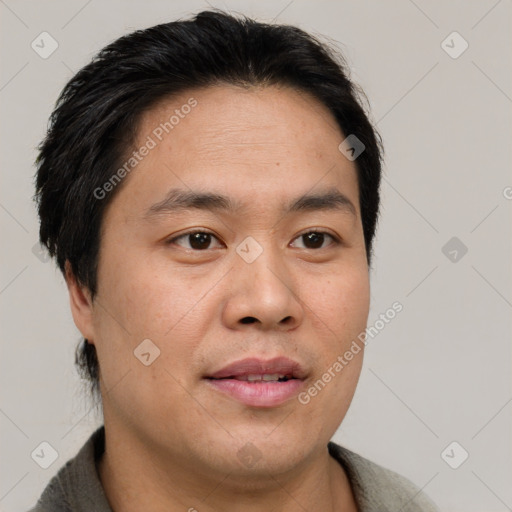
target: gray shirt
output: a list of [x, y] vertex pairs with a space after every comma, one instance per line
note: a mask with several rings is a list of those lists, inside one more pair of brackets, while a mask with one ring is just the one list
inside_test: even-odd
[[[428, 497], [406, 478], [330, 441], [328, 445], [329, 453], [343, 466], [351, 484], [359, 512], [440, 512]], [[104, 425], [93, 433], [76, 456], [68, 461], [50, 481], [34, 508], [30, 512], [112, 512], [98, 475], [96, 464], [103, 453], [105, 444]]]

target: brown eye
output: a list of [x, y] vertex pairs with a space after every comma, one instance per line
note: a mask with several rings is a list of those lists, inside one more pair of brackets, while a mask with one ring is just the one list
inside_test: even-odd
[[304, 245], [306, 249], [319, 249], [328, 247], [324, 246], [324, 242], [329, 238], [334, 241], [335, 245], [339, 241], [332, 235], [328, 233], [320, 231], [310, 231], [299, 236], [296, 240], [302, 239]]
[[[212, 239], [217, 238], [212, 233], [203, 231], [195, 231], [191, 232], [185, 233], [168, 241], [169, 245], [175, 243], [180, 246], [186, 249], [190, 249], [195, 251], [199, 251], [206, 250], [211, 248]], [[188, 247], [176, 242], [179, 240], [185, 240], [188, 245]]]

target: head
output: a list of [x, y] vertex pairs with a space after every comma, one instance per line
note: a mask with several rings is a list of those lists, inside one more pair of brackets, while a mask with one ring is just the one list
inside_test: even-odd
[[[68, 284], [72, 314], [84, 340], [77, 349], [77, 363], [96, 393], [101, 392], [105, 416], [153, 443], [162, 443], [183, 459], [225, 468], [234, 463], [227, 446], [254, 443], [274, 468], [302, 442], [305, 431], [314, 439], [304, 452], [331, 437], [348, 409], [360, 372], [362, 357], [356, 357], [306, 405], [295, 397], [271, 408], [244, 404], [211, 387], [210, 377], [228, 363], [256, 355], [266, 358], [285, 355], [302, 365], [302, 391], [322, 377], [365, 328], [369, 309], [369, 270], [378, 215], [381, 166], [381, 143], [362, 106], [361, 93], [350, 80], [341, 56], [298, 28], [264, 24], [218, 12], [202, 12], [192, 20], [167, 23], [127, 35], [108, 45], [68, 82], [59, 98], [37, 159], [36, 195], [41, 223], [40, 240], [57, 262]], [[343, 149], [343, 140], [354, 135], [365, 148], [354, 161]]]

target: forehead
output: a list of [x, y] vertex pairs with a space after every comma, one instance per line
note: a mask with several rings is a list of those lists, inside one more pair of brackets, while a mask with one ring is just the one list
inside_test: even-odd
[[[148, 135], [163, 130], [162, 136], [193, 147], [197, 150], [205, 149], [214, 150], [211, 144], [215, 141], [222, 141], [234, 145], [258, 148], [259, 144], [287, 146], [293, 147], [298, 142], [308, 148], [325, 149], [342, 136], [339, 126], [328, 108], [310, 94], [287, 86], [253, 86], [246, 88], [226, 84], [185, 91], [171, 98], [164, 98], [141, 116], [138, 132], [139, 141]], [[186, 128], [193, 128], [193, 133], [189, 132]], [[195, 107], [189, 107], [193, 102]]]
[[337, 148], [345, 137], [330, 111], [311, 95], [286, 87], [277, 86], [244, 88], [226, 85], [186, 91], [174, 97], [164, 99], [141, 116], [137, 133], [136, 149], [151, 141], [153, 146], [129, 177], [132, 201], [139, 201], [141, 208], [143, 197], [153, 204], [158, 197], [164, 198], [168, 190], [176, 188], [222, 193], [265, 207], [271, 197], [283, 204], [317, 187], [324, 189], [335, 187], [347, 196], [351, 196], [357, 210], [357, 177], [355, 164], [344, 157]]

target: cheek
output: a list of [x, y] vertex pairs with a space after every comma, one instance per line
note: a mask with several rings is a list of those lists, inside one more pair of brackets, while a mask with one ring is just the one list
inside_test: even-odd
[[312, 320], [320, 323], [314, 326], [321, 331], [331, 331], [330, 339], [339, 346], [358, 334], [365, 329], [369, 312], [369, 302], [370, 298], [368, 273], [363, 270], [359, 271], [332, 273], [324, 277], [317, 276], [302, 284], [304, 302], [309, 306]]
[[150, 337], [160, 338], [173, 327], [179, 318], [183, 316], [188, 298], [179, 279], [173, 278], [144, 261], [140, 261], [136, 258], [131, 258], [131, 261], [121, 262], [116, 265], [111, 265], [104, 273], [104, 293], [102, 297], [111, 307], [119, 321], [134, 338], [145, 337]]
[[[152, 411], [157, 415], [166, 415], [158, 402], [163, 396], [170, 409], [186, 402], [187, 396], [180, 383], [185, 382], [198, 342], [203, 335], [201, 316], [205, 312], [194, 306], [200, 293], [184, 285], [183, 280], [175, 279], [151, 269], [151, 265], [129, 265], [125, 263], [104, 271], [105, 292], [99, 297], [98, 318], [99, 336], [97, 344], [98, 356], [100, 360], [105, 390], [113, 390], [109, 397], [110, 406], [118, 408], [119, 414], [126, 415], [126, 421], [136, 419], [142, 409], [148, 414]], [[150, 363], [147, 367], [143, 361], [147, 352]]]
[[364, 345], [358, 340], [358, 336], [365, 331], [369, 310], [369, 281], [367, 272], [363, 271], [332, 275], [322, 281], [317, 279], [310, 287], [308, 293], [308, 302], [313, 305], [310, 314], [314, 332], [323, 333], [323, 343], [314, 381], [310, 383], [307, 393], [311, 392], [309, 405], [311, 417], [323, 418], [318, 427], [322, 436], [328, 437], [332, 436], [345, 416], [349, 407], [356, 389], [363, 361]]
[[[186, 377], [186, 370], [194, 367], [194, 356], [202, 340], [206, 338], [214, 321], [212, 317], [217, 311], [205, 293], [211, 286], [210, 281], [216, 282], [215, 275], [203, 278], [174, 270], [172, 274], [152, 264], [128, 264], [127, 262], [111, 269], [105, 289], [109, 294], [101, 299], [111, 314], [101, 311], [103, 322], [100, 332], [105, 363], [118, 375], [122, 364], [138, 373], [143, 372], [140, 382], [145, 382], [144, 378], [153, 372], [146, 372], [134, 356], [134, 351], [143, 340], [149, 339], [159, 349], [158, 362], [155, 366], [163, 366], [180, 380]], [[158, 377], [166, 379], [170, 375], [163, 374]], [[149, 381], [144, 385], [152, 385]]]
[[[346, 412], [356, 388], [363, 361], [364, 347], [358, 340], [358, 336], [365, 331], [369, 312], [369, 280], [367, 271], [362, 267], [360, 271], [341, 271], [328, 277], [311, 280], [306, 301], [312, 305], [309, 316], [311, 320], [313, 331], [322, 334], [317, 340], [322, 340], [322, 348], [319, 353], [316, 378], [326, 383], [325, 388], [316, 396], [311, 405], [323, 418], [329, 418], [324, 428], [336, 428]], [[357, 354], [349, 354], [349, 361], [343, 357], [348, 351], [357, 351]]]

